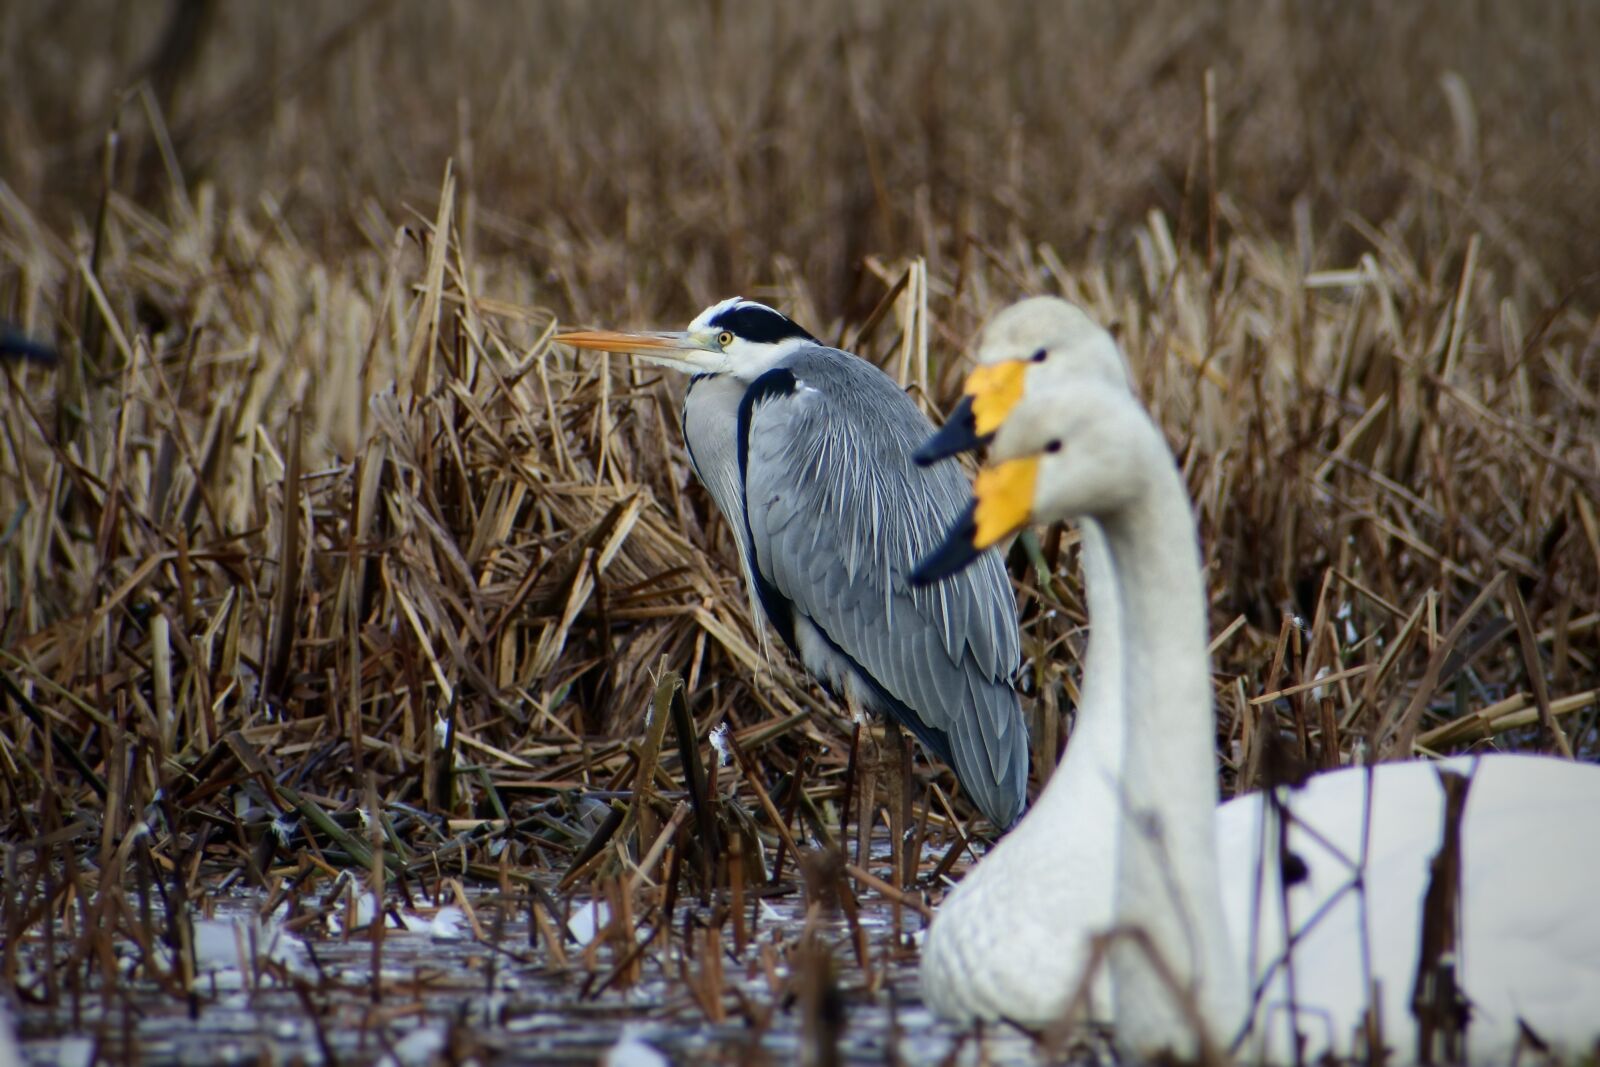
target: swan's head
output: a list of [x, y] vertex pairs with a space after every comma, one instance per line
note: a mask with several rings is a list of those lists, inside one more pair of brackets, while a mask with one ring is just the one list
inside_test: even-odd
[[1077, 306], [1057, 297], [1042, 296], [1025, 299], [1002, 310], [987, 323], [980, 336], [976, 351], [978, 367], [967, 376], [962, 398], [941, 429], [918, 450], [915, 459], [923, 465], [976, 448], [989, 440], [1025, 395], [1067, 383], [1094, 381], [1125, 391], [1129, 389], [1127, 364], [1114, 339]]
[[1082, 517], [1107, 520], [1136, 501], [1143, 490], [1153, 461], [1171, 462], [1164, 439], [1142, 407], [1122, 385], [1092, 379], [1058, 383], [1052, 388], [1028, 392], [994, 434], [988, 461], [975, 478], [971, 504], [950, 527], [942, 544], [919, 564], [912, 578], [914, 584], [928, 584], [961, 571], [983, 552], [1026, 525]]

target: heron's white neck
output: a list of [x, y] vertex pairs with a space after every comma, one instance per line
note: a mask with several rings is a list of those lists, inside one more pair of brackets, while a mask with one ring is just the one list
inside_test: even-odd
[[777, 366], [801, 348], [820, 346], [818, 342], [806, 336], [787, 337], [777, 342], [753, 342], [737, 339], [726, 350], [728, 365], [724, 372], [747, 384], [752, 383], [763, 374]]
[[[1207, 612], [1196, 535], [1186, 491], [1164, 445], [1148, 450], [1141, 490], [1130, 505], [1102, 518], [1120, 601], [1126, 732], [1117, 877], [1117, 926], [1145, 931], [1155, 951], [1187, 992], [1214, 1040], [1227, 1043], [1244, 1010], [1245, 985], [1233, 959], [1221, 901], [1214, 820], [1217, 803]], [[1138, 945], [1123, 939], [1111, 955], [1117, 1039], [1144, 1055], [1166, 1050], [1188, 1059], [1198, 1052], [1196, 1034], [1184, 1010]]]

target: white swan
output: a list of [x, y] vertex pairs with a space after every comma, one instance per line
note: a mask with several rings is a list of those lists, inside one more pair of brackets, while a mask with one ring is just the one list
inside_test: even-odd
[[[928, 930], [921, 953], [920, 979], [925, 1002], [942, 1017], [965, 1023], [1006, 1019], [1031, 1027], [1044, 1027], [1062, 1018], [1088, 962], [1092, 934], [1111, 925], [1115, 851], [1114, 788], [1122, 757], [1122, 722], [1118, 713], [1120, 668], [1115, 639], [1116, 598], [1103, 539], [1092, 521], [1081, 524], [1083, 581], [1092, 623], [1074, 726], [1063, 759], [1028, 813], [945, 898]], [[1109, 389], [1128, 390], [1125, 360], [1111, 337], [1075, 306], [1057, 298], [1037, 297], [1009, 306], [987, 324], [976, 347], [978, 367], [969, 377], [962, 402], [918, 457], [928, 462], [974, 448], [993, 432], [1023, 393], [1063, 381], [1094, 379]], [[1097, 981], [1091, 1012], [1109, 1019], [1109, 981]]]
[[[1126, 737], [1120, 796], [1111, 814], [1118, 838], [1115, 911], [1118, 928], [1141, 930], [1183, 990], [1210, 1039], [1252, 1061], [1291, 1062], [1331, 1056], [1368, 1058], [1369, 1007], [1377, 1007], [1378, 1038], [1398, 1063], [1423, 1059], [1411, 1007], [1429, 862], [1441, 840], [1443, 799], [1435, 765], [1404, 763], [1326, 773], [1286, 798], [1292, 812], [1287, 845], [1309, 874], [1286, 892], [1295, 949], [1285, 956], [1276, 835], [1269, 805], [1256, 793], [1218, 808], [1205, 599], [1190, 503], [1163, 437], [1127, 391], [1089, 381], [1023, 397], [996, 433], [990, 462], [975, 484], [976, 526], [952, 530], [952, 539], [979, 550], [1027, 520], [1093, 517], [1104, 531], [1117, 591]], [[1528, 1033], [1566, 1057], [1591, 1053], [1600, 1039], [1600, 767], [1529, 755], [1447, 760], [1448, 767], [1472, 776], [1462, 829], [1462, 933], [1455, 974], [1471, 1010], [1464, 1057], [1475, 1063], [1509, 1063]], [[1120, 940], [1111, 954], [1116, 1039], [1136, 1055], [1197, 1055], [1201, 1037], [1170, 988], [1133, 941]], [[1352, 887], [1361, 857], [1363, 891]]]

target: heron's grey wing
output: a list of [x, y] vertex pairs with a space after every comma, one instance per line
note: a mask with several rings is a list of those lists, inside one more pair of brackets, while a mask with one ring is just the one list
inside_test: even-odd
[[998, 554], [988, 554], [960, 575], [926, 588], [912, 589], [908, 576], [970, 499], [969, 485], [955, 464], [921, 468], [911, 458], [932, 430], [928, 421], [893, 381], [869, 363], [837, 350], [806, 347], [756, 382], [741, 401], [739, 437], [749, 549], [754, 575], [820, 631], [834, 651], [849, 658], [881, 691], [877, 710], [894, 714], [951, 764], [978, 805], [1000, 825], [1009, 825], [1023, 805], [1028, 761], [1025, 723], [1010, 679], [1020, 660], [1014, 596]]

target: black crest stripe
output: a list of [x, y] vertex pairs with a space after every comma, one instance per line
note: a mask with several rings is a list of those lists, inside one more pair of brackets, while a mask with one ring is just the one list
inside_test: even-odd
[[755, 343], [774, 343], [793, 338], [816, 340], [809, 332], [779, 312], [760, 304], [746, 303], [736, 305], [713, 317], [709, 324], [718, 329], [728, 330], [740, 338]]

